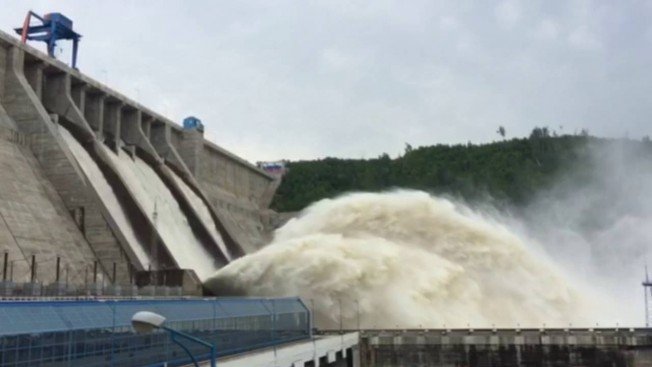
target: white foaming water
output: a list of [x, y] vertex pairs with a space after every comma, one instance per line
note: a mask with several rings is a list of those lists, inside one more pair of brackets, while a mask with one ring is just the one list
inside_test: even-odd
[[58, 130], [60, 134], [66, 142], [70, 150], [82, 169], [84, 173], [98, 194], [103, 203], [120, 229], [133, 252], [139, 260], [146, 268], [151, 262], [146, 250], [146, 245], [141, 243], [136, 236], [131, 223], [128, 219], [127, 213], [123, 210], [115, 193], [98, 166], [90, 155], [71, 133], [63, 127], [59, 126]]
[[169, 170], [172, 176], [180, 188], [183, 194], [190, 203], [204, 225], [209, 231], [213, 239], [218, 245], [229, 261], [233, 259], [217, 229], [216, 223], [215, 223], [208, 207], [202, 199], [173, 171]]
[[217, 267], [212, 256], [203, 246], [201, 242], [194, 234], [178, 203], [168, 188], [155, 171], [144, 161], [138, 157], [131, 158], [128, 154], [120, 150], [117, 155], [109, 149], [102, 145], [118, 170], [123, 180], [147, 215], [155, 225], [157, 230], [172, 256], [180, 267], [186, 269], [193, 269], [202, 282], [216, 271]]
[[298, 295], [315, 303], [317, 324], [322, 327], [338, 327], [340, 312], [345, 325], [354, 328], [359, 312], [361, 327], [465, 327], [469, 324], [476, 327], [552, 326], [593, 325], [599, 316], [603, 320], [608, 306], [596, 297], [573, 287], [559, 270], [543, 256], [530, 250], [523, 241], [505, 227], [452, 202], [414, 190], [379, 194], [363, 193], [317, 202], [276, 232], [274, 241], [257, 253], [240, 258], [218, 271], [206, 284], [216, 292], [268, 296]]

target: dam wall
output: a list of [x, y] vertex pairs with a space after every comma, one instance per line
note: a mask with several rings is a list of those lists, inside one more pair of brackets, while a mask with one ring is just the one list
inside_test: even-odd
[[[31, 274], [30, 258], [35, 254], [39, 279], [46, 283], [57, 281], [56, 270], [51, 269], [57, 256], [66, 272], [68, 281], [79, 284], [99, 281], [114, 284], [131, 284], [136, 272], [188, 268], [187, 251], [205, 254], [217, 268], [246, 253], [255, 251], [264, 244], [266, 234], [261, 215], [267, 208], [267, 196], [276, 183], [273, 177], [255, 166], [205, 139], [200, 131], [183, 129], [177, 124], [81, 73], [0, 31], [0, 164], [3, 168], [0, 184], [0, 212], [4, 218], [0, 223], [0, 252], [7, 252], [14, 270], [15, 281], [26, 281]], [[135, 167], [158, 187], [158, 194], [148, 201], [128, 174]], [[177, 224], [187, 227], [186, 236], [180, 239], [166, 232], [164, 205], [169, 205]], [[191, 251], [190, 242], [202, 249]]]
[[498, 329], [382, 330], [365, 330], [360, 332], [360, 344], [361, 366], [385, 366], [389, 367], [410, 366], [512, 366], [516, 367], [535, 366], [652, 366], [652, 329], [608, 328], [594, 329]]
[[75, 223], [74, 212], [70, 213], [53, 185], [41, 169], [38, 161], [30, 149], [31, 142], [27, 135], [17, 132], [4, 110], [0, 107], [0, 170], [2, 174], [0, 181], [0, 246], [1, 252], [7, 252], [12, 260], [7, 278], [26, 279], [31, 277], [30, 266], [32, 254], [37, 262], [35, 282], [50, 283], [55, 281], [56, 257], [60, 257], [65, 264], [60, 273], [61, 279], [67, 278], [72, 282], [83, 283], [86, 270], [94, 263], [95, 255]]
[[261, 210], [267, 208], [270, 203], [265, 201], [265, 195], [268, 189], [275, 185], [275, 179], [265, 172], [211, 142], [204, 139], [201, 132], [197, 131], [172, 130], [171, 139], [172, 144], [176, 149], [189, 171], [206, 194], [213, 207], [217, 210], [226, 225], [242, 245], [245, 253], [253, 252], [262, 246], [265, 241], [264, 229], [261, 220]]

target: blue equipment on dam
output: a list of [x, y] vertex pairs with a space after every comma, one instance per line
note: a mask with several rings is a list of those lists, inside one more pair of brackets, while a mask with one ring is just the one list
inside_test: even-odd
[[[29, 10], [21, 28], [15, 28], [16, 33], [20, 34], [22, 43], [26, 43], [27, 40], [43, 41], [47, 43], [47, 51], [49, 56], [55, 57], [54, 51], [58, 40], [72, 40], [73, 44], [72, 59], [72, 68], [77, 69], [76, 65], [78, 49], [78, 45], [81, 35], [73, 31], [73, 21], [60, 13], [49, 13], [41, 16]], [[40, 25], [31, 26], [31, 18], [33, 17], [40, 21]]]
[[183, 121], [183, 128], [186, 130], [196, 130], [200, 132], [204, 132], [204, 127], [200, 119], [197, 118], [193, 116], [188, 116], [190, 117], [186, 117]]

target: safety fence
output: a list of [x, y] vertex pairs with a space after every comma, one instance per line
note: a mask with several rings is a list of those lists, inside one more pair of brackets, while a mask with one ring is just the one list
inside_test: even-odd
[[[219, 357], [309, 338], [311, 334], [310, 315], [308, 309], [299, 298], [266, 299], [262, 298], [213, 298], [208, 299], [149, 300], [111, 300], [0, 302], [0, 366], [160, 366], [167, 362], [167, 366], [183, 365], [189, 362], [187, 354], [171, 340], [167, 332], [163, 330], [156, 330], [148, 334], [136, 334], [131, 325], [131, 318], [137, 311], [151, 311], [166, 317], [165, 326], [184, 332], [214, 344]], [[184, 344], [196, 357], [207, 358], [209, 351], [202, 345]]]

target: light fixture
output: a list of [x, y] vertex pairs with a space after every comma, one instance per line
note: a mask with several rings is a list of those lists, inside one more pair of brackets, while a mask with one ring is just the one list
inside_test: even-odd
[[132, 316], [132, 325], [137, 333], [149, 333], [156, 329], [161, 329], [170, 332], [171, 340], [180, 346], [189, 356], [196, 367], [199, 367], [199, 364], [188, 348], [177, 339], [182, 338], [202, 345], [210, 349], [210, 367], [216, 367], [215, 354], [215, 348], [214, 344], [205, 341], [182, 332], [164, 326], [165, 317], [156, 313], [148, 311], [139, 311]]

